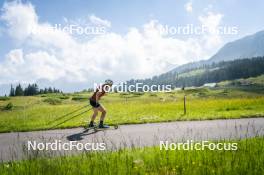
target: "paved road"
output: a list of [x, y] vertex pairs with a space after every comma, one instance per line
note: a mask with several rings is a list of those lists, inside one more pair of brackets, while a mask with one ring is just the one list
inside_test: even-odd
[[68, 143], [71, 141], [77, 141], [81, 143], [101, 143], [101, 142], [105, 143], [108, 150], [121, 148], [122, 147], [141, 147], [146, 146], [159, 145], [161, 141], [174, 141], [172, 142], [191, 140], [211, 140], [234, 139], [253, 137], [259, 135], [264, 136], [264, 118], [248, 118], [246, 119], [218, 120], [198, 121], [187, 121], [163, 123], [144, 124], [132, 125], [121, 125], [118, 130], [97, 131], [99, 132], [90, 131], [84, 133], [82, 128], [43, 131], [25, 132], [6, 133], [0, 134], [0, 160], [6, 161], [30, 158], [28, 157], [31, 156], [46, 154], [52, 155], [65, 154], [73, 154], [80, 151], [50, 151], [46, 152], [40, 151], [27, 151], [28, 145], [28, 141], [39, 143], [52, 143], [56, 140], [62, 143]]

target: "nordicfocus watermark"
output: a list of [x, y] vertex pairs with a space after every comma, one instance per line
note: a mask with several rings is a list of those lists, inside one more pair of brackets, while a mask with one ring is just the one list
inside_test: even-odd
[[154, 85], [148, 85], [141, 83], [129, 84], [125, 83], [121, 83], [117, 85], [111, 85], [113, 86], [107, 85], [106, 85], [94, 83], [94, 91], [99, 90], [99, 92], [135, 92], [171, 92], [172, 90], [172, 86], [170, 85], [158, 85], [152, 84]]
[[180, 26], [176, 26], [162, 25], [158, 26], [158, 31], [159, 31], [161, 35], [200, 35], [208, 34], [227, 35], [237, 35], [239, 31], [237, 26], [218, 26], [213, 28], [205, 25], [201, 25], [185, 24], [187, 25]]
[[175, 143], [167, 141], [160, 141], [160, 150], [217, 150], [222, 151], [220, 150], [231, 151], [236, 151], [238, 148], [238, 143], [231, 143], [223, 142], [215, 143], [217, 142], [204, 141], [196, 142], [192, 140], [188, 140], [185, 142]]
[[70, 151], [74, 150], [81, 151], [101, 151], [106, 150], [106, 144], [104, 143], [88, 143], [90, 142], [84, 143], [75, 141], [63, 142], [60, 140], [55, 140], [52, 142], [46, 142], [28, 141], [27, 143], [27, 147], [28, 151], [32, 150], [45, 151], [51, 150], [52, 151], [62, 151], [60, 150], [66, 151]]
[[47, 32], [54, 32], [58, 31], [63, 32], [67, 34], [74, 35], [102, 35], [107, 33], [107, 27], [98, 25], [100, 26], [87, 25], [83, 26], [75, 24], [69, 24], [65, 25], [59, 24], [53, 24], [55, 25], [44, 28], [39, 28], [33, 27], [31, 31], [32, 31], [33, 34], [41, 34]]

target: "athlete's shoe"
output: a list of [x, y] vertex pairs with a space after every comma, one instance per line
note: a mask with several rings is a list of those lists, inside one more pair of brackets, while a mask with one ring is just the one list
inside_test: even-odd
[[96, 123], [94, 122], [90, 122], [90, 125], [89, 123], [88, 128], [95, 127], [96, 127]]
[[107, 125], [101, 124], [100, 123], [99, 128], [106, 129], [110, 127]]

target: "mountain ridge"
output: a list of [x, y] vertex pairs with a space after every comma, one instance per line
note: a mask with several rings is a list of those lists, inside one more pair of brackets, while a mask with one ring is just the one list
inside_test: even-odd
[[245, 36], [241, 38], [227, 43], [214, 54], [213, 56], [206, 60], [203, 60], [195, 62], [188, 63], [177, 67], [167, 72], [177, 72], [179, 73], [187, 69], [197, 68], [198, 67], [204, 65], [208, 65], [214, 63], [218, 63], [222, 61], [230, 61], [238, 59], [249, 58], [257, 57], [260, 56], [264, 56], [264, 30], [260, 31], [250, 35]]

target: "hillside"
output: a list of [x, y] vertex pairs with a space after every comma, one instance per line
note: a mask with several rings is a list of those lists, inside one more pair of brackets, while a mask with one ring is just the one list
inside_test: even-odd
[[252, 77], [244, 79], [243, 78], [239, 79], [224, 81], [220, 82], [217, 84], [219, 87], [236, 86], [260, 86], [264, 87], [264, 74], [261, 75], [256, 77]]
[[237, 59], [248, 58], [250, 58], [260, 56], [264, 56], [264, 31], [260, 31], [252, 35], [249, 35], [242, 38], [226, 44], [220, 49], [217, 53], [207, 60], [203, 60], [195, 62], [185, 64], [177, 67], [170, 71], [173, 72], [177, 72], [179, 73], [187, 69], [191, 69], [196, 68], [200, 66], [209, 64], [216, 63], [223, 61], [229, 61]]
[[213, 56], [208, 60], [209, 63], [216, 62], [232, 60], [237, 59], [255, 57], [264, 55], [264, 31], [259, 31], [261, 32], [256, 33], [253, 35], [247, 36], [241, 39], [228, 43], [223, 47]]
[[169, 72], [158, 76], [154, 76], [154, 77], [150, 79], [136, 80], [131, 80], [126, 83], [130, 84], [134, 84], [138, 82], [141, 82], [145, 84], [169, 84], [173, 86], [171, 87], [201, 86], [206, 83], [215, 83], [227, 80], [232, 80], [241, 78], [245, 78], [254, 77], [264, 74], [264, 57], [255, 57], [257, 58], [238, 59], [240, 60], [226, 61], [217, 63], [217, 64], [213, 63], [209, 65], [203, 65], [196, 68], [190, 69], [185, 70], [180, 73], [174, 72]]

